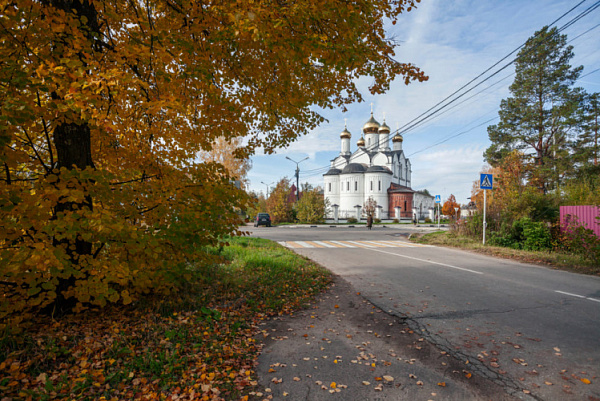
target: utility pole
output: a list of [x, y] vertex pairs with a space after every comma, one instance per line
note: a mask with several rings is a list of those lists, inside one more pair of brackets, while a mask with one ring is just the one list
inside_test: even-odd
[[286, 160], [287, 159], [295, 163], [296, 163], [295, 178], [296, 176], [296, 197], [298, 202], [299, 200], [299, 193], [300, 189], [299, 188], [299, 165], [301, 162], [306, 160], [310, 158], [308, 157], [307, 157], [297, 162], [290, 158], [286, 156]]

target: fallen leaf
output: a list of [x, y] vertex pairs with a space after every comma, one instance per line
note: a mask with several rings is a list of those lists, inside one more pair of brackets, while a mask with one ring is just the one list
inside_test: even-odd
[[388, 382], [394, 381], [394, 378], [392, 376], [386, 375], [387, 376], [383, 376], [383, 379]]
[[438, 383], [437, 384], [437, 385], [442, 387], [446, 387], [446, 383], [444, 382], [440, 382]]
[[337, 385], [335, 382], [331, 382], [330, 387], [334, 389], [338, 386]]
[[416, 384], [420, 386], [424, 385], [423, 384], [423, 382], [421, 381], [417, 381]]
[[370, 385], [370, 382], [366, 381], [362, 381], [362, 384], [366, 386]]
[[376, 382], [377, 381], [381, 381], [383, 379], [380, 377], [375, 377]]
[[589, 379], [585, 378], [581, 378], [580, 380], [584, 383], [587, 384], [591, 384], [591, 381]]
[[293, 381], [299, 381], [302, 380], [298, 377], [295, 377], [294, 376]]
[[544, 384], [551, 386], [549, 385], [553, 385], [554, 384], [548, 381], [543, 382], [546, 383]]

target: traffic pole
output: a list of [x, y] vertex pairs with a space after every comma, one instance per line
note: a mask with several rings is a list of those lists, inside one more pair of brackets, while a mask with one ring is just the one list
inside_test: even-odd
[[487, 190], [484, 189], [484, 200], [483, 219], [483, 245], [485, 245], [486, 239], [486, 224], [487, 226], [486, 219], [486, 196]]

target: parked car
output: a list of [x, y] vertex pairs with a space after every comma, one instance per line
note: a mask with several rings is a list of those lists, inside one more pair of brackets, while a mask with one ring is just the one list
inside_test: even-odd
[[264, 225], [268, 227], [271, 227], [271, 221], [270, 217], [268, 213], [258, 213], [255, 220], [254, 225], [254, 227], [258, 227], [260, 225]]

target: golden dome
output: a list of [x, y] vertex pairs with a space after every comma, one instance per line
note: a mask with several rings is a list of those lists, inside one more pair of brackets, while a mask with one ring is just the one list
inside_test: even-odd
[[380, 126], [380, 125], [374, 118], [372, 112], [369, 120], [364, 124], [363, 128], [363, 132], [366, 133], [377, 133]]
[[366, 146], [365, 145], [365, 142], [363, 137], [361, 137], [357, 142], [357, 146], [362, 147]]
[[390, 131], [390, 127], [385, 123], [385, 119], [383, 123], [378, 129], [379, 133], [389, 133]]
[[392, 142], [403, 142], [403, 136], [398, 133], [392, 138]]
[[342, 132], [341, 131], [340, 138], [346, 138], [350, 139], [351, 137], [351, 133], [347, 130], [346, 126]]

